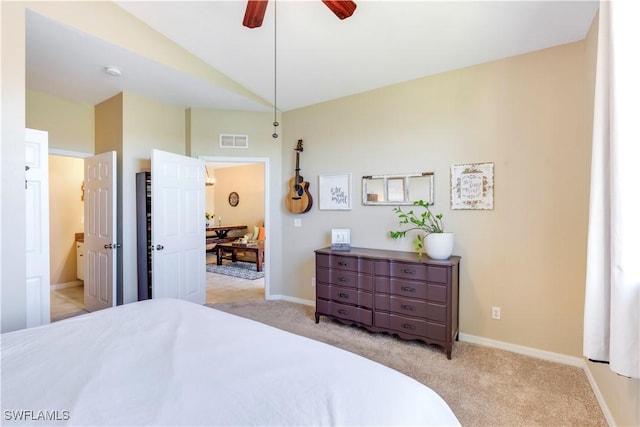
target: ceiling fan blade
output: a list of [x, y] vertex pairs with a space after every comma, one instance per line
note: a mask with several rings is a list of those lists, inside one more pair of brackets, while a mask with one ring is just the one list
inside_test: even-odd
[[357, 6], [353, 1], [347, 0], [321, 0], [338, 18], [342, 20], [347, 18], [351, 16], [354, 12]]
[[243, 21], [243, 26], [250, 28], [255, 28], [261, 26], [264, 18], [268, 0], [248, 0]]

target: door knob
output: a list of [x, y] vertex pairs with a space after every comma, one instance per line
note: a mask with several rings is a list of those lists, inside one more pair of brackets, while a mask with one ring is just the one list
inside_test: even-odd
[[113, 247], [113, 245], [111, 244], [105, 244], [104, 247], [104, 249], [112, 249]]
[[164, 248], [164, 246], [159, 244], [156, 246], [156, 250], [163, 250]]

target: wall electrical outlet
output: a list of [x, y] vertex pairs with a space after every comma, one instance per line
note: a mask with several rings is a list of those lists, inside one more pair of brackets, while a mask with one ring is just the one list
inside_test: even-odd
[[500, 307], [498, 307], [494, 306], [493, 308], [492, 306], [492, 319], [499, 320], [500, 320], [501, 316], [501, 311]]
[[295, 218], [294, 221], [294, 227], [301, 227], [301, 219], [299, 218]]
[[311, 279], [311, 286], [314, 287], [316, 286], [316, 279], [317, 278], [313, 277]]

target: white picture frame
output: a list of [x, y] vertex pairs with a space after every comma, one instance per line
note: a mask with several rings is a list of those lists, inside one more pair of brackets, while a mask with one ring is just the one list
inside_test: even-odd
[[493, 210], [494, 188], [494, 163], [473, 163], [469, 164], [451, 165], [451, 209], [456, 210], [464, 209], [475, 210]]
[[349, 250], [351, 245], [350, 234], [351, 229], [331, 229], [331, 246], [332, 250]]
[[341, 173], [339, 174], [323, 174], [319, 175], [319, 210], [352, 210], [352, 205], [351, 201], [352, 173]]

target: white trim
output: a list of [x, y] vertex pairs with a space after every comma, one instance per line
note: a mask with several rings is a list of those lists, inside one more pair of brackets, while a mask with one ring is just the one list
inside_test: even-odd
[[560, 363], [567, 365], [583, 368], [585, 367], [585, 363], [582, 358], [574, 357], [565, 355], [514, 344], [490, 339], [462, 333], [459, 333], [459, 340], [485, 346], [504, 350], [526, 355], [540, 359]]
[[292, 297], [284, 295], [272, 295], [266, 299], [271, 300], [282, 300], [309, 306], [315, 306], [315, 301], [313, 300], [308, 300], [295, 297]]
[[76, 281], [61, 283], [56, 284], [52, 284], [50, 288], [52, 290], [56, 290], [68, 288], [78, 286], [83, 286], [84, 282], [81, 280], [76, 280]]
[[584, 362], [584, 370], [590, 385], [595, 395], [600, 407], [607, 422], [609, 426], [614, 426], [618, 425], [615, 421], [613, 416], [607, 405], [594, 377], [593, 376], [586, 360]]
[[540, 359], [559, 363], [580, 368], [584, 371], [590, 385], [594, 393], [608, 425], [613, 426], [617, 425], [608, 407], [588, 366], [586, 359], [579, 357], [575, 357], [519, 345], [472, 335], [469, 334], [459, 333], [458, 338], [461, 341], [512, 352]]

